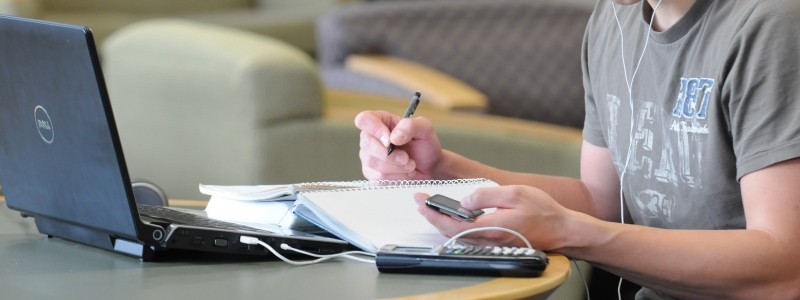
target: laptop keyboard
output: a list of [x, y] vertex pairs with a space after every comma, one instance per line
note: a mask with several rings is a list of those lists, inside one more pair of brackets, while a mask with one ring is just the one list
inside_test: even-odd
[[178, 223], [184, 225], [199, 227], [206, 227], [226, 230], [239, 231], [237, 230], [245, 231], [267, 233], [273, 234], [276, 232], [273, 232], [244, 225], [230, 222], [223, 221], [196, 214], [168, 207], [148, 205], [139, 204], [137, 205], [140, 215], [165, 221], [169, 223]]

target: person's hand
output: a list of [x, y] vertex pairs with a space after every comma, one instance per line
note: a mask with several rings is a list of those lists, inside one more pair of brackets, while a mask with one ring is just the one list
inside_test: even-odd
[[[427, 207], [425, 201], [429, 195], [422, 193], [417, 193], [414, 198], [418, 205], [418, 211], [445, 236], [450, 237], [469, 229], [481, 227], [502, 227], [516, 231], [526, 237], [537, 250], [555, 250], [563, 247], [564, 233], [568, 219], [576, 216], [575, 212], [569, 210], [559, 204], [551, 197], [540, 189], [528, 186], [502, 186], [479, 189], [469, 196], [461, 200], [462, 206], [470, 210], [490, 208], [496, 208], [496, 212], [481, 215], [473, 222], [460, 221]], [[509, 233], [497, 230], [473, 232], [459, 239], [473, 245], [506, 245], [525, 246], [524, 241]]]
[[[433, 172], [442, 155], [441, 145], [430, 121], [424, 117], [405, 118], [383, 111], [365, 111], [358, 114], [355, 119], [355, 126], [361, 130], [359, 156], [361, 161], [363, 174], [367, 179], [376, 180], [390, 179], [394, 180], [427, 179], [433, 178]], [[387, 157], [387, 148], [391, 142], [396, 146], [394, 151]]]

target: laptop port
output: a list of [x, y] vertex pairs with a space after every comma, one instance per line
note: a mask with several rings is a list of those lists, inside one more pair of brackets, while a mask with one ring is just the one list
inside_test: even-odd
[[223, 238], [214, 238], [213, 243], [214, 246], [224, 248], [228, 246], [228, 240]]

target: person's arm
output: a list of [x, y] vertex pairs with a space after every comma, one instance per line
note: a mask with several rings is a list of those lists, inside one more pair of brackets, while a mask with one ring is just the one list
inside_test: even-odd
[[[523, 234], [539, 249], [560, 252], [573, 258], [585, 260], [644, 286], [680, 297], [695, 298], [795, 299], [800, 297], [800, 264], [800, 221], [800, 191], [794, 182], [800, 175], [800, 159], [794, 159], [746, 175], [741, 181], [747, 227], [741, 230], [683, 230], [661, 229], [602, 220], [561, 206], [552, 196], [540, 189], [520, 185], [481, 189], [462, 201], [462, 205], [469, 209], [496, 207], [495, 213], [482, 216], [472, 223], [460, 222], [425, 207], [422, 193], [417, 198], [420, 213], [445, 235], [450, 236], [474, 227], [497, 226], [513, 229]], [[582, 153], [582, 183], [584, 191], [598, 207], [606, 205], [619, 209], [618, 183], [608, 149], [585, 144]], [[470, 234], [466, 240], [478, 244], [520, 244], [520, 241], [506, 233], [489, 231]], [[599, 216], [618, 221], [620, 211], [594, 210]]]
[[800, 176], [800, 159], [794, 159], [768, 167], [745, 176], [741, 180], [742, 194], [747, 226], [742, 230], [670, 230], [600, 221], [592, 218], [571, 218], [560, 234], [568, 238], [559, 251], [569, 256], [589, 261], [636, 283], [680, 297], [695, 298], [719, 297], [729, 299], [739, 298], [752, 299], [797, 299], [800, 295], [800, 247], [800, 191], [795, 182]]
[[527, 173], [512, 172], [492, 167], [448, 151], [444, 150], [439, 167], [439, 175], [448, 178], [468, 178], [479, 177], [488, 178], [502, 185], [523, 185], [535, 187], [545, 192], [566, 208], [585, 213], [600, 219], [614, 221], [619, 221], [619, 201], [613, 201], [619, 197], [619, 182], [609, 153], [601, 151], [595, 151], [591, 149], [603, 149], [584, 141], [582, 145], [582, 160], [594, 162], [586, 164], [582, 163], [581, 168], [582, 179], [578, 180], [573, 178]]

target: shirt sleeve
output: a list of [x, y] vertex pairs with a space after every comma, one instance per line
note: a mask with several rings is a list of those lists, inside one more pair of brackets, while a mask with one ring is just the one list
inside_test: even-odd
[[599, 117], [594, 94], [589, 74], [589, 57], [588, 52], [591, 48], [590, 43], [590, 38], [597, 9], [596, 9], [588, 24], [584, 35], [581, 56], [583, 83], [585, 94], [585, 115], [584, 126], [582, 132], [584, 140], [596, 146], [603, 147], [608, 147]]
[[750, 18], [744, 23], [731, 48], [722, 93], [729, 111], [729, 123], [734, 152], [737, 158], [737, 180], [745, 175], [773, 164], [800, 156], [800, 61], [800, 17], [800, 1], [763, 1], [753, 12]]

